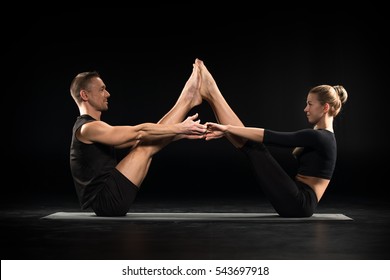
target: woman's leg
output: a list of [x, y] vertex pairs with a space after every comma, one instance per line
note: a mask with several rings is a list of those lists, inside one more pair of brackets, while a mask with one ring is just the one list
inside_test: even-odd
[[[239, 126], [244, 126], [239, 118], [231, 108], [223, 96], [218, 87], [214, 79], [202, 61], [196, 58], [195, 64], [199, 66], [200, 71], [201, 75], [201, 85], [200, 92], [203, 99], [207, 101], [210, 105], [218, 122], [222, 124], [227, 124]], [[239, 137], [231, 136], [230, 135], [226, 137], [235, 147], [240, 148], [245, 144], [246, 140]]]
[[[129, 154], [122, 159], [117, 166], [118, 170], [139, 188], [148, 172], [154, 153], [155, 154], [172, 141], [174, 140], [173, 136], [172, 138], [142, 144], [131, 150]], [[168, 113], [163, 116], [158, 123], [165, 124], [177, 123], [182, 122], [192, 108], [202, 103], [202, 98], [199, 91], [200, 87], [200, 78], [198, 66], [194, 64], [192, 73], [190, 77], [187, 81], [178, 99], [175, 104]]]
[[279, 215], [285, 217], [310, 217], [313, 213], [317, 205], [317, 199], [313, 190], [309, 187], [294, 181], [285, 171], [262, 143], [256, 143], [249, 140], [242, 149], [241, 149], [250, 161], [256, 179], [259, 185]]

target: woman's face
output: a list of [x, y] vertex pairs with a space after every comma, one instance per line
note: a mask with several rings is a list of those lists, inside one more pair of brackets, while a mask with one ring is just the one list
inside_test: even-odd
[[317, 98], [316, 94], [309, 93], [307, 96], [306, 105], [305, 109], [304, 107], [304, 112], [305, 112], [309, 123], [314, 125], [317, 124], [324, 115], [324, 108], [325, 106], [320, 103]]

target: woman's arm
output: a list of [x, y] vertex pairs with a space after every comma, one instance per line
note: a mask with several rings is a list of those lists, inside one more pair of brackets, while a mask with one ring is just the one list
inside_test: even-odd
[[228, 134], [240, 137], [257, 142], [263, 142], [264, 136], [264, 129], [262, 128], [248, 127], [228, 125], [224, 125], [211, 122], [206, 122], [207, 130], [205, 137], [206, 141], [207, 140], [217, 139], [227, 135]]
[[262, 142], [266, 144], [288, 147], [315, 147], [319, 142], [320, 137], [319, 131], [312, 129], [303, 129], [295, 131], [289, 132], [285, 132], [275, 131], [267, 129], [262, 128], [225, 125], [220, 124], [211, 122], [206, 123], [207, 128], [207, 132], [205, 136], [205, 140], [210, 140], [220, 138], [229, 134], [233, 135], [257, 142]]

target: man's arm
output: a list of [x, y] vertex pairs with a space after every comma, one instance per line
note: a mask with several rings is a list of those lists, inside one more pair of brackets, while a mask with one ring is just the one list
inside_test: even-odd
[[180, 138], [201, 139], [206, 130], [206, 127], [198, 122], [193, 120], [198, 116], [194, 115], [189, 117], [181, 123], [173, 124], [167, 124], [145, 123], [133, 126], [112, 126], [102, 121], [96, 121], [85, 124], [81, 127], [78, 137], [83, 142], [88, 143], [99, 142], [107, 145], [119, 147], [129, 146], [143, 140], [148, 141], [156, 140], [169, 137], [174, 137], [180, 135]]

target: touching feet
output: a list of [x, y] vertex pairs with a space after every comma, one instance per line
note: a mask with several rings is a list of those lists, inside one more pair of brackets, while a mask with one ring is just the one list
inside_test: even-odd
[[197, 58], [196, 57], [195, 64], [199, 67], [201, 79], [200, 93], [202, 98], [207, 101], [211, 101], [212, 95], [213, 90], [217, 88], [216, 82], [215, 81], [211, 74], [208, 70], [203, 61]]
[[200, 95], [201, 80], [200, 73], [198, 65], [194, 64], [193, 65], [193, 70], [191, 75], [187, 81], [183, 89], [179, 98], [180, 101], [184, 101], [185, 103], [189, 103], [191, 109], [192, 108], [201, 104], [203, 100], [201, 94]]

